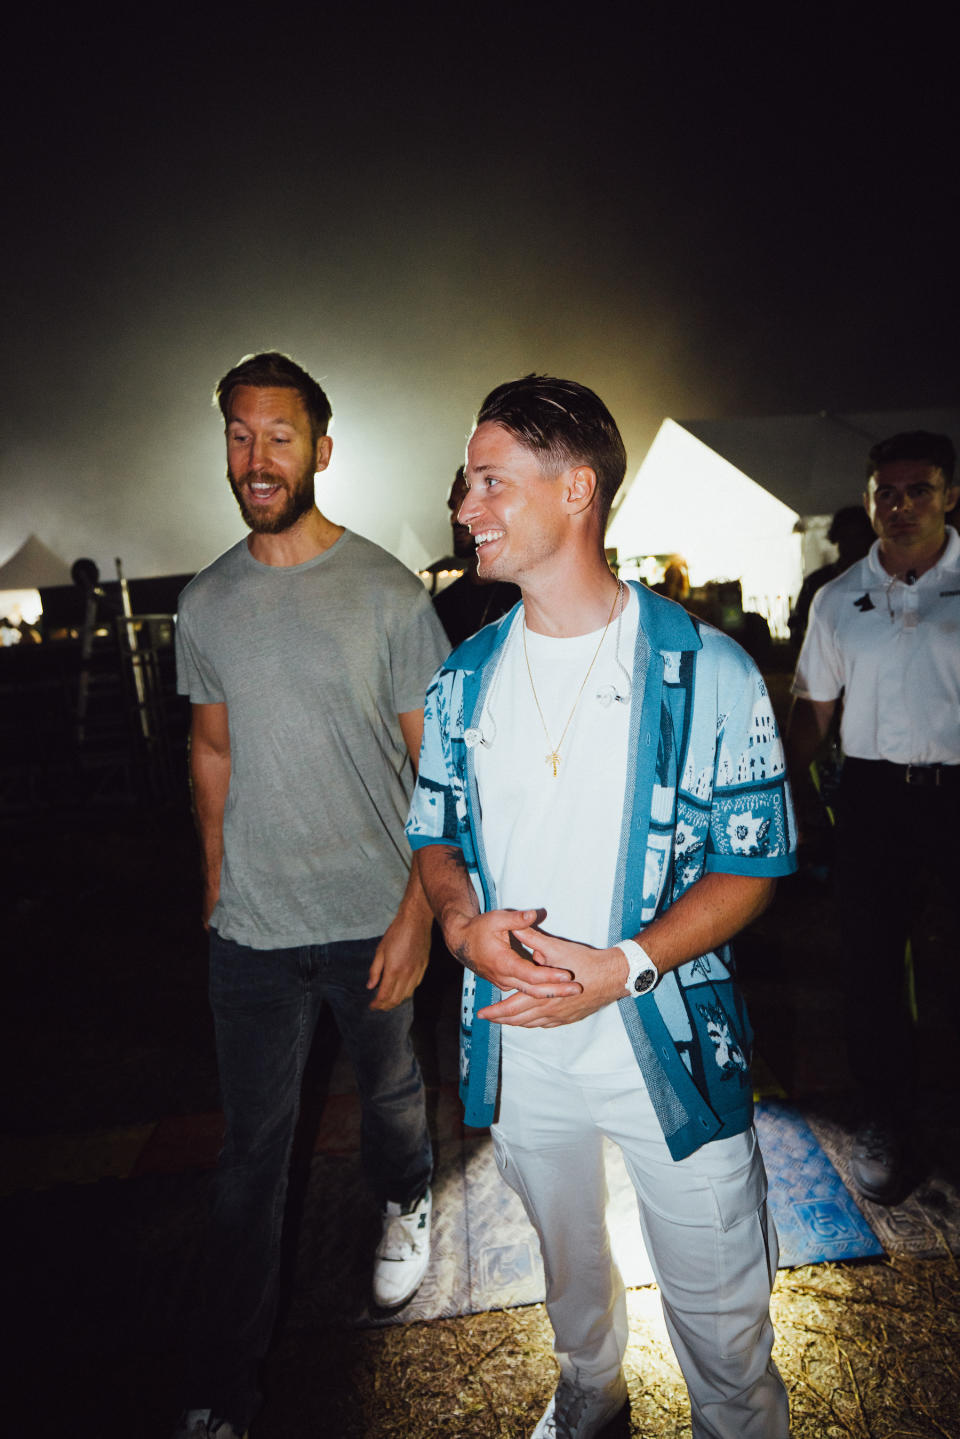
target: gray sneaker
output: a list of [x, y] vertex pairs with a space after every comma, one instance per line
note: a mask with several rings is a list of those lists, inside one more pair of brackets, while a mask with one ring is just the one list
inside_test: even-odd
[[530, 1439], [592, 1439], [609, 1433], [611, 1439], [615, 1433], [627, 1434], [628, 1393], [625, 1379], [621, 1371], [616, 1384], [606, 1389], [585, 1388], [574, 1382], [562, 1378]]
[[214, 1415], [210, 1408], [183, 1411], [171, 1439], [248, 1439], [247, 1432], [238, 1433], [229, 1421]]

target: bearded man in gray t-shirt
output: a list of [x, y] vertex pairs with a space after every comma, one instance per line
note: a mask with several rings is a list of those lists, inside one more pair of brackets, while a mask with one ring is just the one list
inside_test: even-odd
[[250, 534], [198, 575], [181, 595], [177, 631], [178, 686], [192, 700], [191, 775], [204, 870], [204, 922], [210, 932], [210, 987], [227, 1132], [216, 1179], [202, 1310], [191, 1339], [185, 1409], [175, 1433], [178, 1439], [231, 1439], [244, 1433], [255, 1407], [257, 1366], [267, 1349], [275, 1314], [283, 1203], [303, 1069], [320, 1009], [328, 1002], [355, 1068], [363, 1107], [363, 1159], [367, 1177], [384, 1213], [373, 1278], [374, 1304], [389, 1311], [407, 1303], [422, 1280], [429, 1259], [431, 1150], [421, 1077], [409, 1038], [413, 993], [426, 968], [431, 917], [403, 831], [421, 739], [425, 686], [448, 647], [421, 582], [385, 551], [327, 519], [314, 503], [314, 476], [331, 461], [330, 404], [320, 386], [290, 358], [268, 352], [248, 358], [226, 375], [216, 391], [226, 427], [228, 477]]

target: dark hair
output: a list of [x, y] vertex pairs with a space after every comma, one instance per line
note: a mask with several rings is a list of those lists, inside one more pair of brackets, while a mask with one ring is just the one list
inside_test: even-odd
[[867, 464], [867, 479], [871, 479], [881, 465], [905, 460], [922, 461], [941, 470], [943, 474], [946, 489], [952, 485], [956, 457], [954, 447], [948, 436], [919, 430], [919, 431], [899, 433], [874, 445], [870, 451]]
[[281, 352], [263, 352], [247, 356], [221, 379], [216, 388], [215, 397], [225, 421], [229, 419], [229, 403], [233, 390], [239, 386], [251, 386], [259, 388], [290, 388], [300, 394], [309, 415], [314, 440], [326, 433], [333, 412], [328, 398], [319, 384], [297, 363]]
[[593, 391], [575, 382], [531, 373], [520, 379], [500, 385], [486, 397], [477, 416], [477, 425], [487, 422], [500, 424], [514, 435], [520, 443], [536, 452], [546, 464], [560, 470], [580, 463], [592, 466], [597, 476], [597, 501], [600, 518], [603, 525], [626, 470], [626, 452], [617, 425], [603, 403]]
[[833, 515], [831, 523], [827, 532], [827, 539], [832, 543], [837, 544], [842, 533], [854, 533], [858, 531], [862, 532], [864, 538], [872, 542], [874, 532], [868, 516], [862, 505], [842, 507]]
[[449, 508], [453, 509], [453, 498], [458, 485], [465, 485], [465, 468], [462, 464], [457, 470], [448, 492], [447, 503]]

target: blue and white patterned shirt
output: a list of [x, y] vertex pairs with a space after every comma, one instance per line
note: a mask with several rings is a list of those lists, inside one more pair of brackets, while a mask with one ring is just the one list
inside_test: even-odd
[[[608, 943], [637, 935], [704, 874], [716, 872], [763, 877], [781, 876], [795, 870], [796, 830], [782, 749], [766, 687], [755, 665], [735, 642], [644, 587], [633, 584], [641, 615], [634, 658], [629, 754]], [[730, 945], [724, 945], [669, 972], [647, 996], [619, 1000], [620, 1012], [673, 1158], [682, 1159], [705, 1143], [743, 1131], [752, 1122], [751, 1027], [735, 976]], [[483, 910], [500, 907], [485, 860], [472, 745], [465, 736], [477, 722], [514, 612], [459, 645], [436, 674], [426, 696], [424, 741], [406, 835], [414, 849], [440, 843], [460, 848]], [[492, 983], [465, 971], [461, 1023], [461, 1089], [467, 1124], [484, 1126], [492, 1122], [499, 1078], [500, 1026], [476, 1018], [476, 1011], [501, 997]]]

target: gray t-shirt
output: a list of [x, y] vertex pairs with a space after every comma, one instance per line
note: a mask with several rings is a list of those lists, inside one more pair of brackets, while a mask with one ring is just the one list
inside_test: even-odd
[[231, 750], [231, 779], [224, 817], [224, 851], [220, 895], [211, 921], [222, 936], [255, 948], [283, 948], [381, 935], [394, 916], [407, 881], [410, 856], [403, 830], [412, 784], [412, 770], [397, 715], [422, 708], [426, 686], [449, 647], [422, 583], [393, 557], [369, 541], [347, 530], [328, 551], [298, 566], [270, 567], [252, 558], [244, 538], [194, 578], [180, 596], [177, 630], [178, 689], [196, 703], [227, 704]]

